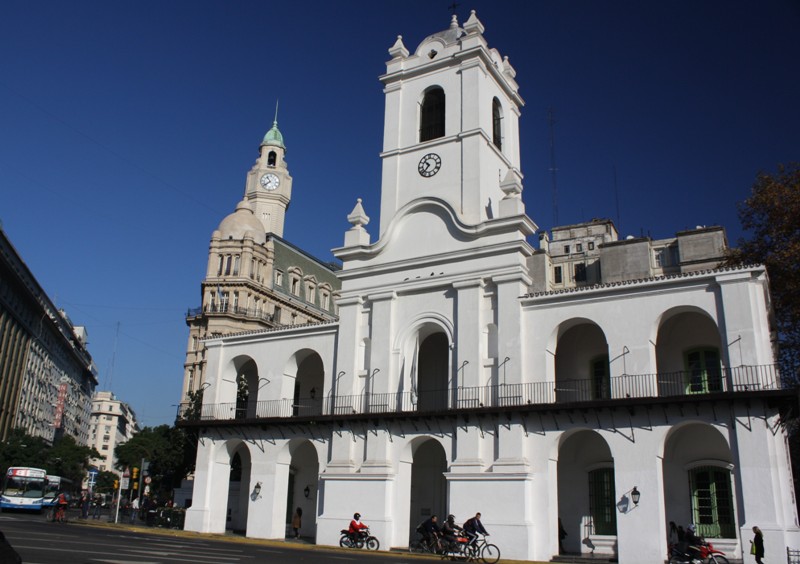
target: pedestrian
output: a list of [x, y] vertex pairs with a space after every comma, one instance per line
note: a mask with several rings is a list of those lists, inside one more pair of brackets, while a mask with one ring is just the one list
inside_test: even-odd
[[91, 500], [87, 491], [85, 489], [81, 494], [80, 502], [81, 514], [81, 518], [88, 519], [89, 515], [89, 509], [91, 504]]
[[765, 553], [763, 539], [763, 534], [758, 526], [753, 526], [752, 530], [754, 534], [754, 538], [751, 542], [751, 554], [755, 556], [755, 560], [756, 564], [763, 564], [762, 558], [763, 558]]
[[301, 528], [302, 520], [302, 508], [298, 507], [297, 508], [292, 518], [292, 527], [294, 531], [294, 538], [299, 540], [299, 529]]
[[135, 497], [131, 505], [130, 523], [134, 525], [138, 512], [140, 506], [139, 497]]
[[565, 552], [563, 541], [567, 536], [567, 532], [564, 528], [560, 516], [558, 519], [558, 528], [559, 550], [559, 554], [564, 554]]
[[93, 519], [98, 520], [100, 519], [100, 517], [102, 506], [102, 499], [99, 494], [95, 494], [93, 500]]

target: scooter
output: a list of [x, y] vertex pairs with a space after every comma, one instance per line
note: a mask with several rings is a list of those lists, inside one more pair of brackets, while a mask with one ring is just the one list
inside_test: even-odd
[[705, 542], [703, 544], [693, 547], [699, 554], [693, 558], [684, 550], [678, 544], [670, 545], [669, 556], [669, 564], [730, 564], [724, 552], [714, 548], [711, 543]]

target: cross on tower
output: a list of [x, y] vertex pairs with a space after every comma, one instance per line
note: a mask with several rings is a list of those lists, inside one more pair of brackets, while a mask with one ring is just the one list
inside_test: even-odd
[[459, 5], [460, 7], [460, 4], [459, 4], [454, 1], [453, 4], [448, 7], [449, 10], [451, 10], [453, 15], [456, 15], [456, 10]]

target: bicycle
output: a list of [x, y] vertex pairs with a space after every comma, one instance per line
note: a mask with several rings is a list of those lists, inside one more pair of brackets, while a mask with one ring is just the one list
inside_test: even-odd
[[495, 545], [487, 542], [485, 534], [480, 536], [465, 548], [465, 554], [468, 554], [468, 558], [472, 560], [479, 560], [486, 564], [496, 564], [500, 558], [500, 549]]
[[47, 521], [52, 522], [68, 523], [67, 511], [65, 506], [57, 505], [55, 506], [50, 506], [47, 510], [45, 517]]
[[443, 551], [442, 544], [438, 537], [434, 538], [432, 537], [431, 541], [426, 541], [423, 537], [414, 540], [409, 545], [409, 552], [414, 553], [422, 554], [426, 553], [431, 554], [441, 555]]

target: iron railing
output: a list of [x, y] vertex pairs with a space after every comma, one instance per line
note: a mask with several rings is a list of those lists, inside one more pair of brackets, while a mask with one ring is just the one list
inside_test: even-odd
[[691, 396], [721, 393], [726, 394], [756, 391], [789, 389], [780, 379], [777, 367], [772, 365], [727, 368], [711, 371], [685, 371], [621, 376], [603, 379], [580, 379], [558, 378], [554, 381], [451, 388], [440, 390], [421, 390], [345, 395], [330, 395], [324, 398], [312, 398], [282, 399], [212, 404], [204, 404], [200, 407], [190, 403], [180, 404], [177, 415], [179, 420], [221, 420], [281, 418], [327, 415], [422, 413], [517, 406], [579, 403], [640, 398]]
[[256, 319], [270, 322], [274, 321], [274, 316], [266, 311], [259, 309], [236, 306], [226, 303], [219, 303], [215, 302], [202, 307], [189, 309], [187, 312], [187, 317], [195, 317], [205, 313], [211, 313], [215, 314], [224, 313], [228, 313], [245, 317], [251, 319]]

